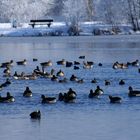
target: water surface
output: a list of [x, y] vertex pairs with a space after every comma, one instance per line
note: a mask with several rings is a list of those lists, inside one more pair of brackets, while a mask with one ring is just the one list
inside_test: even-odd
[[[135, 88], [140, 89], [140, 75], [138, 72], [138, 67], [130, 67], [129, 69], [121, 70], [112, 70], [112, 63], [116, 61], [123, 62], [133, 61], [140, 58], [140, 43], [139, 36], [135, 36], [113, 36], [91, 37], [32, 37], [26, 38], [22, 37], [18, 38], [0, 38], [0, 63], [5, 61], [14, 60], [14, 66], [11, 68], [12, 74], [16, 71], [21, 72], [31, 73], [34, 68], [42, 62], [52, 60], [54, 66], [45, 70], [49, 71], [52, 67], [57, 71], [61, 69], [65, 72], [65, 77], [69, 78], [73, 73], [80, 78], [84, 78], [85, 83], [81, 84], [70, 82], [64, 84], [50, 81], [50, 79], [39, 78], [36, 80], [15, 80], [11, 77], [12, 84], [1, 91], [1, 96], [5, 96], [6, 92], [10, 91], [17, 101], [9, 104], [0, 104], [0, 139], [5, 140], [23, 140], [27, 139], [34, 140], [42, 140], [46, 139], [51, 140], [57, 139], [58, 140], [89, 140], [93, 139], [98, 140], [133, 140], [139, 140], [140, 134], [139, 135], [140, 118], [139, 120], [140, 112], [140, 98], [128, 98], [128, 86], [132, 86]], [[42, 105], [40, 96], [43, 94], [57, 97], [59, 92], [66, 92], [71, 86], [78, 94], [75, 104], [68, 104], [61, 102], [51, 105], [48, 104]], [[55, 62], [64, 58], [69, 61], [75, 61], [84, 62], [78, 58], [81, 54], [86, 56], [85, 61], [94, 61], [95, 63], [94, 67], [91, 70], [85, 69], [80, 64], [80, 70], [74, 70], [73, 67], [69, 68], [57, 65]], [[104, 91], [104, 95], [99, 98], [101, 99], [88, 99], [89, 89], [95, 89], [97, 85], [100, 85]], [[29, 114], [36, 109], [40, 109], [42, 113], [42, 117], [41, 120], [31, 120]], [[120, 96], [123, 100], [122, 104], [110, 104], [109, 102], [108, 95]], [[33, 97], [29, 99], [22, 96], [26, 86], [30, 87], [33, 93]], [[26, 59], [28, 60], [27, 66], [17, 66], [15, 61]], [[0, 83], [5, 82], [5, 77], [3, 77], [3, 69], [0, 69]], [[105, 86], [103, 80], [107, 79], [111, 81], [111, 86]], [[125, 79], [126, 84], [122, 86], [118, 84], [120, 79]], [[97, 78], [98, 82], [97, 84], [90, 83], [93, 78]], [[100, 61], [104, 65], [101, 67], [97, 66]], [[38, 58], [37, 62], [32, 61], [33, 58]]]

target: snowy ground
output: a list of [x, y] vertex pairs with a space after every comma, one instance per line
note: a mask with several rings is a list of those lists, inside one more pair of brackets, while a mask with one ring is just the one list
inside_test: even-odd
[[[49, 29], [47, 26], [48, 25], [36, 25], [34, 29], [27, 23], [23, 23], [18, 26], [17, 28], [13, 28], [11, 23], [0, 23], [0, 36], [10, 37], [23, 36], [59, 36], [67, 36], [69, 35], [67, 31], [68, 31], [69, 27], [63, 22], [53, 22], [53, 23]], [[80, 24], [80, 35], [95, 35], [96, 32], [96, 35], [99, 34], [99, 30], [100, 31], [100, 35], [105, 35], [114, 34], [116, 34], [111, 31], [112, 27], [108, 25], [103, 24], [98, 22], [85, 22]], [[132, 34], [133, 32], [131, 28], [131, 26], [126, 25], [122, 25], [120, 26], [119, 27], [120, 31], [119, 34]]]

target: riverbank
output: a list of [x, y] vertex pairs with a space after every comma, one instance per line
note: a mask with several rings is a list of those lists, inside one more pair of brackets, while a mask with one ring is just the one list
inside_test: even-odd
[[[53, 22], [53, 23], [49, 29], [47, 25], [38, 25], [33, 28], [27, 23], [23, 23], [17, 26], [17, 28], [13, 28], [11, 23], [0, 23], [0, 36], [3, 37], [24, 37], [41, 36], [67, 36], [72, 35], [70, 32], [70, 28], [72, 28], [64, 23], [66, 22]], [[98, 22], [84, 22], [79, 25], [78, 33], [79, 31], [78, 35], [83, 36], [103, 35], [112, 35], [121, 34], [125, 35], [132, 34], [136, 34], [139, 32], [135, 32], [133, 31], [131, 26], [129, 25], [121, 25], [115, 28], [111, 28], [113, 27], [110, 25], [103, 24]]]

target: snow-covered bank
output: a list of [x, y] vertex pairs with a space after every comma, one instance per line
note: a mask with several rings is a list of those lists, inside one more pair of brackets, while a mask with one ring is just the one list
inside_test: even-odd
[[[21, 24], [16, 28], [13, 28], [11, 24], [9, 23], [0, 23], [0, 36], [9, 37], [14, 37], [31, 36], [67, 36], [69, 35], [68, 30], [69, 30], [69, 26], [68, 26], [63, 22], [54, 22], [49, 29], [47, 26], [48, 25], [36, 25], [35, 28], [33, 28], [28, 24], [27, 23]], [[112, 26], [103, 24], [98, 22], [84, 22], [79, 25], [79, 35], [106, 35], [123, 34], [134, 34], [133, 30], [132, 30], [131, 26], [127, 25], [122, 25], [117, 27], [117, 30], [114, 31], [112, 28]]]

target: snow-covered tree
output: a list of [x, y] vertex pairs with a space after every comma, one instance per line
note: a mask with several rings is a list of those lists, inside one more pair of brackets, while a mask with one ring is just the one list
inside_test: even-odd
[[57, 16], [61, 16], [63, 11], [64, 6], [64, 2], [67, 0], [54, 0], [54, 4], [53, 4], [51, 9], [50, 10], [50, 14], [53, 15]]
[[53, 3], [54, 5], [54, 0], [38, 0], [40, 1], [36, 0], [1, 0], [0, 3], [0, 20], [4, 22], [8, 22], [12, 20], [13, 19], [15, 19], [21, 22], [28, 21], [31, 19], [41, 18], [42, 17], [48, 13], [52, 5]]
[[73, 24], [78, 24], [78, 22], [84, 20], [86, 18], [85, 13], [86, 13], [86, 9], [85, 0], [68, 0], [64, 2], [64, 8], [63, 13], [66, 19], [66, 21], [71, 22]]
[[94, 8], [95, 4], [94, 6], [94, 0], [85, 0], [86, 8], [87, 16], [87, 20], [92, 21], [94, 16]]
[[100, 0], [96, 6], [95, 13], [96, 18], [101, 21], [105, 22], [105, 23], [113, 25], [111, 26], [116, 26], [117, 24], [124, 23], [126, 21], [125, 17], [126, 19], [125, 15], [126, 17], [124, 10], [124, 5], [123, 0]]

